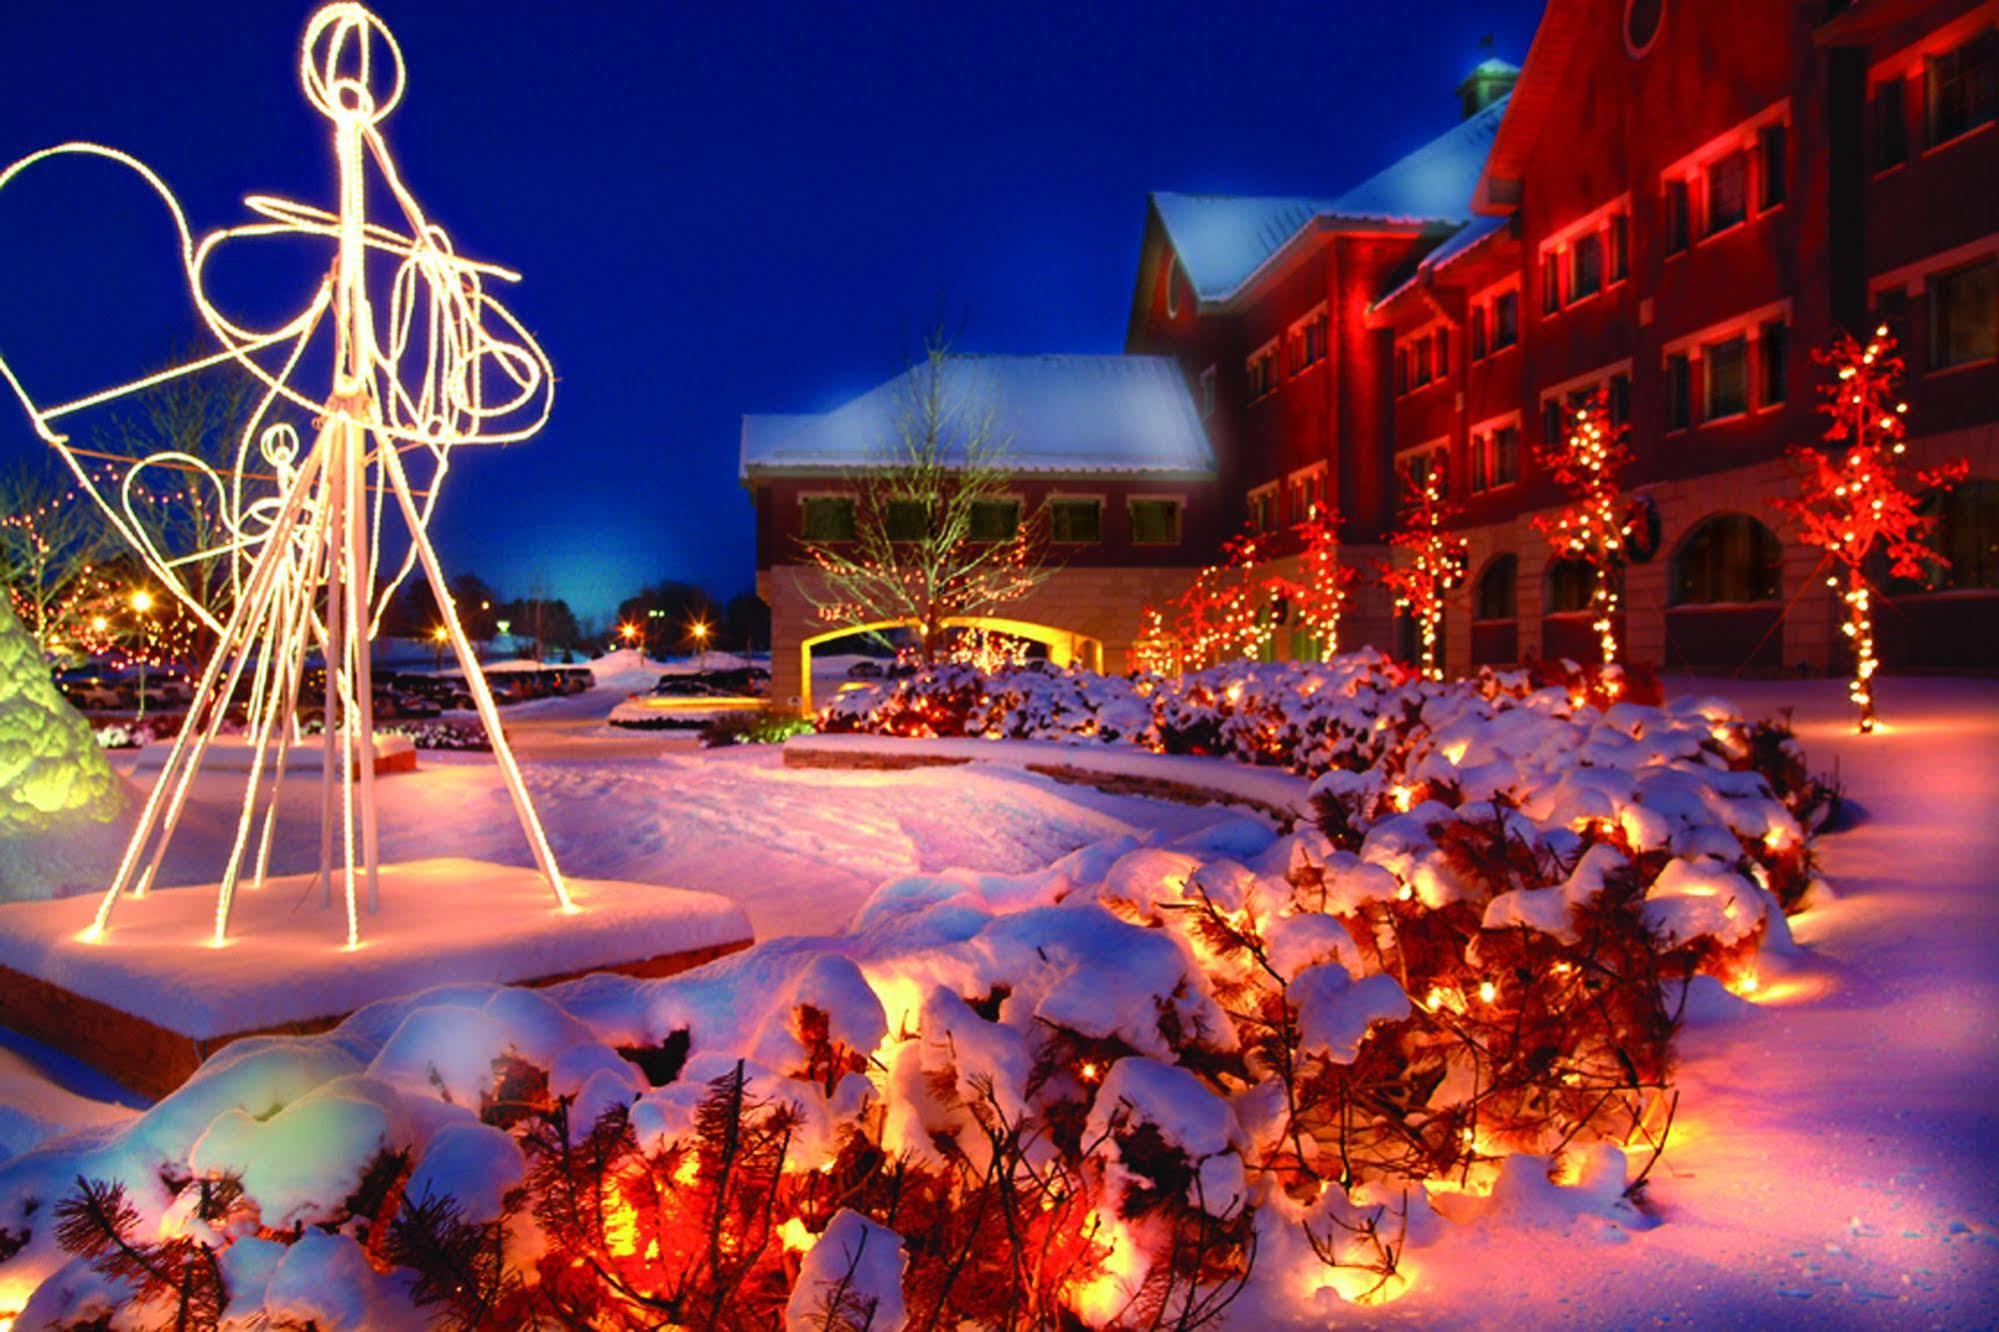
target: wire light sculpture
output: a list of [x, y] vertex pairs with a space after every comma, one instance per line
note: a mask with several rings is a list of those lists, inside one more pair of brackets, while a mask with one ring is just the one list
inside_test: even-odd
[[[553, 369], [530, 333], [487, 289], [519, 274], [459, 256], [404, 184], [379, 127], [405, 94], [404, 59], [385, 23], [358, 3], [331, 3], [312, 16], [301, 44], [299, 73], [306, 100], [331, 121], [339, 191], [337, 211], [261, 194], [244, 200], [255, 219], [195, 238], [177, 198], [147, 165], [113, 147], [73, 141], [27, 156], [0, 173], [0, 190], [38, 162], [96, 156], [132, 170], [163, 200], [178, 233], [181, 261], [194, 307], [221, 350], [54, 406], [39, 406], [2, 356], [0, 371], [34, 424], [156, 578], [218, 637], [181, 728], [85, 938], [102, 938], [121, 895], [143, 895], [154, 881], [203, 761], [238, 696], [247, 698], [248, 773], [238, 822], [217, 890], [212, 942], [226, 943], [236, 887], [265, 881], [288, 756], [308, 741], [300, 706], [310, 688], [323, 707], [319, 880], [326, 906], [341, 883], [347, 947], [360, 946], [362, 880], [371, 912], [380, 901], [371, 645], [389, 601], [417, 566], [423, 570], [537, 866], [562, 911], [575, 910], [506, 738], [427, 531], [455, 447], [525, 441], [545, 424], [552, 405]], [[130, 459], [115, 490], [56, 426], [64, 417], [230, 362], [263, 385], [226, 470], [181, 451]], [[301, 237], [332, 246], [331, 262], [306, 308], [278, 327], [260, 330], [234, 322], [210, 297], [203, 277], [216, 253], [233, 241]], [[171, 557], [149, 539], [133, 508], [134, 482], [151, 466], [199, 471], [227, 512], [225, 547]], [[222, 619], [190, 593], [178, 570], [192, 561], [226, 556], [234, 608]], [[315, 345], [331, 359], [331, 387], [320, 395], [294, 380]], [[369, 166], [394, 204], [389, 223], [368, 218]], [[386, 560], [382, 533], [395, 515], [408, 540], [400, 560]], [[371, 295], [369, 258], [393, 265], [393, 277]], [[311, 418], [311, 444], [280, 415], [294, 408]], [[312, 680], [307, 658], [318, 651], [324, 681]]]

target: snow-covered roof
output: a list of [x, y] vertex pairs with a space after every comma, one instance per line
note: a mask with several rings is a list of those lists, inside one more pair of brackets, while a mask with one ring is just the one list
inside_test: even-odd
[[1461, 223], [1470, 219], [1472, 194], [1504, 114], [1506, 99], [1502, 97], [1340, 196], [1328, 197], [1280, 196], [1233, 196], [1155, 192], [1151, 199], [1184, 271], [1201, 301], [1229, 299], [1302, 232], [1322, 221], [1383, 222], [1414, 226]]
[[1408, 275], [1373, 302], [1373, 308], [1378, 309], [1388, 304], [1410, 288], [1425, 274], [1440, 271], [1490, 237], [1504, 230], [1510, 222], [1510, 216], [1481, 215], [1474, 218], [1442, 244], [1425, 256]]
[[[1013, 471], [1073, 474], [1208, 476], [1215, 470], [1214, 456], [1182, 372], [1171, 358], [1128, 355], [953, 355], [944, 361], [942, 391], [945, 414], [961, 431], [990, 411], [994, 438], [1004, 442], [1007, 465]], [[898, 425], [929, 368], [919, 365], [827, 414], [811, 416], [744, 416], [741, 437], [741, 474], [843, 471], [893, 456], [898, 446]]]

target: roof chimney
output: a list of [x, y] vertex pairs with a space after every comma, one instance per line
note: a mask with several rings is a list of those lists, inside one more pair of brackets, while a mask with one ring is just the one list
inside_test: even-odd
[[1457, 92], [1460, 99], [1463, 117], [1468, 119], [1496, 101], [1510, 93], [1520, 73], [1518, 66], [1497, 58], [1487, 58], [1479, 63], [1458, 85]]

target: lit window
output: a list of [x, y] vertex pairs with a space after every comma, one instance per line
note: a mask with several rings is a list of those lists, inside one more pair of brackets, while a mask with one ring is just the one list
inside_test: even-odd
[[1706, 167], [1706, 184], [1707, 206], [1705, 231], [1714, 234], [1743, 221], [1747, 214], [1748, 159], [1745, 152], [1735, 151], [1718, 158]]
[[1057, 543], [1074, 544], [1096, 543], [1101, 539], [1102, 502], [1094, 498], [1057, 498], [1049, 502], [1051, 539]]
[[1927, 281], [1932, 311], [1932, 364], [1940, 368], [1990, 358], [1999, 352], [1999, 258], [1990, 258], [1948, 273], [1931, 276]]
[[1930, 145], [1939, 144], [1999, 117], [1999, 30], [1988, 29], [1957, 48], [1928, 60], [1927, 81]]
[[854, 500], [846, 497], [808, 497], [801, 500], [803, 538], [812, 541], [850, 541], [854, 539], [856, 527]]
[[1574, 301], [1596, 294], [1602, 287], [1602, 265], [1603, 253], [1602, 238], [1595, 232], [1577, 238], [1570, 252], [1570, 281], [1569, 300]]
[[1703, 350], [1706, 369], [1706, 397], [1704, 419], [1714, 419], [1736, 415], [1748, 410], [1748, 347], [1746, 335], [1737, 337], [1709, 345]]
[[889, 540], [899, 542], [911, 542], [923, 540], [930, 532], [930, 508], [926, 502], [919, 500], [890, 500], [885, 507], [884, 522]]
[[1019, 529], [1020, 503], [1012, 500], [975, 501], [970, 507], [969, 521], [970, 537], [973, 541], [996, 542], [1013, 540]]
[[1769, 210], [1785, 201], [1787, 180], [1786, 127], [1779, 123], [1763, 127], [1758, 134], [1758, 148], [1760, 187], [1760, 209]]
[[1494, 352], [1514, 345], [1517, 341], [1518, 309], [1518, 293], [1509, 291], [1494, 300], [1491, 343]]
[[1129, 510], [1133, 543], [1144, 545], [1163, 545], [1179, 543], [1180, 538], [1180, 521], [1181, 507], [1179, 501], [1171, 499], [1134, 499], [1129, 502]]

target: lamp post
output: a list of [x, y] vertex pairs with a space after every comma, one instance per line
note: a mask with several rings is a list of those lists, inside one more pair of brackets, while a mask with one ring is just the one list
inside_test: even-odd
[[138, 693], [137, 720], [143, 720], [146, 703], [146, 656], [149, 622], [147, 617], [154, 604], [151, 593], [143, 587], [132, 591], [129, 598], [129, 606], [139, 618], [140, 630], [140, 650], [138, 656]]
[[434, 665], [434, 671], [441, 672], [444, 651], [448, 643], [448, 630], [442, 625], [433, 628], [430, 636], [433, 643], [435, 656]]
[[696, 620], [690, 627], [690, 632], [697, 646], [697, 672], [705, 669], [705, 655], [710, 634], [710, 625], [704, 620]]

